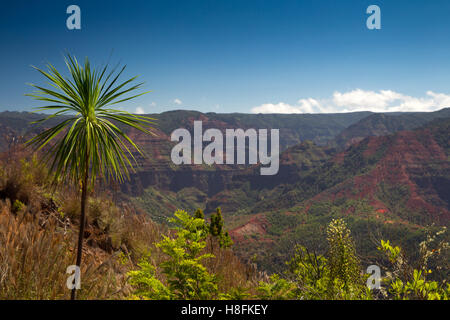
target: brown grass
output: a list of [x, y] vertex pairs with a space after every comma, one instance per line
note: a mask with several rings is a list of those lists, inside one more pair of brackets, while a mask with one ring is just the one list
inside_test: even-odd
[[[66, 273], [67, 267], [74, 264], [74, 258], [80, 209], [78, 189], [63, 184], [51, 189], [46, 170], [35, 157], [21, 154], [17, 155], [17, 160], [0, 161], [0, 299], [69, 299], [70, 291], [65, 284], [70, 275]], [[118, 205], [103, 191], [101, 195], [90, 194], [81, 275], [81, 288], [77, 294], [78, 299], [123, 299], [129, 296], [132, 289], [127, 282], [126, 272], [137, 267], [137, 263], [141, 258], [150, 256], [153, 264], [157, 266], [167, 258], [154, 244], [162, 239], [162, 235], [171, 233], [165, 226], [157, 225], [144, 214], [137, 214], [132, 205], [125, 202]], [[217, 245], [207, 248], [217, 257], [204, 262], [210, 273], [216, 274], [219, 280], [219, 288], [221, 292], [228, 292], [233, 288], [249, 288], [252, 292], [262, 275], [255, 268], [240, 261], [230, 249], [222, 249]], [[163, 275], [158, 275], [163, 282]]]
[[[69, 274], [65, 274], [67, 267], [74, 264], [73, 246], [75, 242], [73, 232], [64, 228], [59, 222], [49, 217], [48, 219], [24, 213], [16, 216], [10, 212], [7, 204], [2, 203], [0, 207], [0, 299], [69, 299], [70, 290], [65, 286]], [[102, 299], [111, 298], [114, 292], [120, 291], [120, 282], [112, 267], [113, 261], [102, 254], [88, 248], [85, 253], [82, 268], [82, 287], [79, 291], [79, 298]]]

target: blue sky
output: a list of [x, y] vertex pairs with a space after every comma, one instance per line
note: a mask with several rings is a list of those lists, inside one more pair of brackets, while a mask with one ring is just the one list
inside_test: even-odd
[[[450, 1], [391, 0], [387, 1], [339, 0], [271, 1], [228, 0], [95, 1], [19, 1], [3, 3], [0, 13], [0, 110], [31, 110], [37, 103], [24, 95], [32, 90], [25, 84], [29, 82], [43, 84], [44, 80], [29, 65], [44, 67], [47, 61], [63, 69], [63, 55], [67, 50], [80, 58], [87, 56], [97, 65], [107, 61], [127, 63], [127, 76], [139, 74], [151, 93], [122, 106], [129, 111], [159, 112], [176, 109], [189, 109], [218, 112], [336, 112], [360, 110], [389, 111], [435, 110], [450, 105]], [[81, 30], [67, 30], [66, 25], [66, 7], [76, 3], [81, 9]], [[381, 9], [381, 30], [369, 30], [366, 26], [366, 7], [376, 3]]]

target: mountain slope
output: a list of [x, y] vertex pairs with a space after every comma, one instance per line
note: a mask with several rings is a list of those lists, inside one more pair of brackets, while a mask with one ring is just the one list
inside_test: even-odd
[[365, 253], [364, 258], [369, 264], [371, 255], [377, 254], [374, 240], [384, 236], [402, 243], [406, 248], [412, 248], [422, 240], [427, 227], [433, 224], [446, 226], [450, 225], [450, 147], [450, 118], [433, 122], [422, 128], [411, 131], [402, 131], [392, 135], [367, 138], [330, 158], [309, 172], [295, 183], [286, 182], [268, 190], [262, 190], [257, 195], [258, 199], [246, 212], [246, 217], [240, 217], [239, 222], [230, 232], [236, 242], [240, 242], [241, 254], [247, 258], [257, 254], [256, 261], [265, 268], [281, 268], [280, 264], [291, 252], [295, 243], [301, 243], [317, 250], [324, 250], [324, 243], [320, 239], [325, 236], [323, 226], [335, 217], [344, 217], [352, 227], [360, 251]]
[[335, 145], [341, 148], [345, 148], [360, 141], [365, 138], [371, 136], [379, 136], [391, 134], [403, 130], [412, 130], [418, 128], [435, 119], [450, 117], [450, 108], [446, 108], [435, 112], [393, 113], [378, 113], [370, 115], [351, 125], [342, 131], [330, 144]]
[[[399, 241], [407, 248], [415, 247], [423, 235], [426, 224], [449, 225], [449, 198], [450, 182], [449, 163], [450, 137], [449, 118], [444, 118], [450, 108], [433, 113], [383, 115], [367, 113], [335, 115], [259, 115], [202, 113], [191, 111], [177, 111], [155, 115], [158, 119], [157, 136], [147, 136], [133, 130], [128, 132], [132, 139], [142, 146], [149, 158], [137, 157], [140, 165], [137, 173], [133, 175], [131, 181], [120, 186], [119, 198], [132, 203], [156, 221], [163, 222], [179, 207], [193, 212], [198, 207], [204, 209], [207, 216], [220, 206], [241, 255], [247, 258], [257, 254], [256, 262], [268, 269], [279, 268], [296, 243], [300, 242], [313, 249], [323, 250], [324, 228], [334, 217], [345, 217], [355, 234], [360, 251], [368, 259], [376, 250], [371, 242], [376, 235]], [[185, 127], [192, 131], [194, 120], [203, 120], [203, 130], [210, 128], [279, 128], [283, 151], [280, 157], [280, 170], [276, 176], [260, 176], [259, 166], [199, 165], [174, 165], [170, 159], [171, 147], [170, 134], [174, 129]], [[43, 116], [28, 113], [0, 112], [0, 132], [3, 138], [0, 145], [3, 150], [32, 136], [43, 128], [31, 126], [30, 122]], [[330, 141], [340, 132], [341, 141], [351, 141], [343, 152]], [[396, 131], [425, 124], [425, 125], [412, 131]]]

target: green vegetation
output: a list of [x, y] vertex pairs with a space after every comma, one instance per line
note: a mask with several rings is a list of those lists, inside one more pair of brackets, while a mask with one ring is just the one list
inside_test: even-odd
[[210, 235], [218, 241], [220, 247], [222, 248], [226, 248], [231, 246], [233, 242], [232, 241], [229, 235], [228, 231], [224, 231], [224, 222], [220, 208], [216, 208], [216, 214], [211, 215], [211, 222], [209, 226], [209, 231]]
[[[221, 246], [221, 237], [226, 237], [225, 223], [221, 211], [217, 209], [213, 219], [207, 220], [200, 209], [191, 214], [178, 209], [170, 222], [171, 229], [167, 230], [131, 210], [129, 206], [117, 206], [107, 194], [91, 195], [87, 211], [88, 217], [85, 262], [82, 266], [82, 286], [77, 296], [81, 299], [448, 299], [450, 287], [448, 283], [448, 236], [445, 228], [433, 233], [429, 233], [419, 247], [417, 257], [409, 257], [405, 251], [387, 241], [380, 241], [378, 251], [387, 257], [371, 261], [382, 268], [382, 288], [369, 290], [366, 286], [368, 276], [357, 254], [357, 247], [349, 229], [342, 219], [332, 219], [323, 232], [327, 247], [322, 255], [304, 245], [296, 245], [294, 253], [286, 261], [286, 270], [269, 276], [242, 262], [234, 255], [230, 243]], [[64, 299], [68, 296], [66, 267], [71, 265], [76, 253], [69, 247], [76, 235], [76, 218], [80, 210], [77, 191], [68, 186], [52, 191], [50, 181], [45, 182], [46, 173], [41, 164], [33, 158], [0, 166], [0, 243], [0, 263], [2, 275], [0, 282], [0, 299]], [[17, 212], [12, 199], [18, 199], [22, 204]]]
[[[93, 187], [98, 177], [108, 179], [112, 179], [121, 182], [129, 176], [129, 170], [137, 163], [129, 148], [133, 148], [142, 156], [142, 150], [120, 129], [115, 125], [119, 123], [150, 135], [149, 129], [154, 119], [136, 115], [120, 110], [111, 109], [112, 105], [130, 100], [145, 93], [130, 96], [126, 95], [141, 87], [142, 83], [126, 88], [136, 77], [127, 80], [121, 83], [116, 83], [125, 68], [116, 74], [114, 69], [107, 73], [108, 65], [98, 70], [92, 68], [87, 57], [83, 66], [79, 64], [75, 57], [67, 55], [65, 62], [70, 74], [70, 79], [62, 76], [56, 68], [49, 64], [47, 72], [38, 68], [34, 68], [45, 77], [53, 88], [49, 89], [37, 85], [31, 84], [38, 91], [27, 95], [37, 100], [53, 104], [37, 108], [37, 111], [49, 111], [54, 113], [36, 122], [44, 122], [58, 116], [69, 116], [53, 127], [40, 133], [28, 141], [29, 145], [35, 146], [38, 151], [47, 146], [44, 157], [44, 163], [51, 163], [49, 172], [53, 175], [55, 183], [69, 181], [75, 185], [81, 182], [81, 212], [76, 264], [77, 268], [81, 266], [83, 238], [88, 194], [88, 188]], [[76, 292], [75, 287], [72, 292], [72, 299], [75, 299]]]
[[446, 108], [435, 112], [416, 112], [392, 115], [393, 114], [373, 114], [351, 125], [334, 138], [333, 143], [342, 148], [346, 146], [352, 139], [362, 139], [368, 136], [378, 136], [391, 134], [403, 130], [412, 130], [420, 127], [436, 119], [444, 118], [450, 116], [450, 109]]
[[[133, 298], [146, 299], [242, 299], [246, 298], [259, 299], [327, 299], [337, 300], [372, 299], [378, 297], [384, 299], [447, 299], [450, 292], [450, 286], [445, 280], [441, 283], [427, 280], [426, 275], [432, 272], [427, 269], [427, 263], [431, 256], [440, 254], [449, 248], [448, 243], [440, 241], [437, 249], [429, 250], [429, 246], [439, 236], [445, 233], [445, 229], [421, 244], [421, 263], [418, 270], [408, 264], [399, 247], [392, 247], [389, 242], [381, 240], [379, 250], [388, 254], [388, 258], [394, 265], [394, 270], [381, 279], [387, 289], [381, 288], [370, 289], [366, 284], [369, 275], [365, 273], [357, 256], [353, 240], [345, 222], [340, 219], [333, 220], [327, 227], [327, 238], [329, 250], [325, 256], [310, 252], [306, 247], [298, 245], [294, 255], [287, 263], [289, 269], [282, 275], [273, 273], [268, 279], [260, 280], [253, 289], [239, 287], [229, 289], [229, 292], [220, 292], [218, 278], [209, 272], [202, 263], [203, 260], [214, 259], [215, 256], [205, 251], [208, 232], [216, 228], [205, 228], [205, 222], [199, 210], [192, 217], [184, 211], [177, 211], [172, 221], [175, 225], [176, 236], [172, 238], [166, 236], [157, 245], [169, 258], [158, 266], [151, 265], [148, 259], [144, 259], [139, 265], [139, 270], [129, 271], [130, 281], [134, 288]], [[164, 276], [164, 281], [159, 280], [157, 276], [161, 272]]]
[[[70, 293], [66, 286], [67, 277], [66, 268], [75, 262], [75, 254], [72, 245], [76, 238], [76, 222], [80, 212], [78, 193], [63, 185], [55, 191], [52, 187], [46, 169], [35, 155], [27, 159], [5, 163], [0, 160], [0, 274], [0, 299], [67, 299]], [[103, 221], [102, 226], [108, 232], [107, 236], [89, 226], [87, 229], [91, 234], [87, 240], [91, 245], [85, 247], [85, 263], [81, 266], [83, 287], [78, 294], [79, 299], [103, 299], [121, 297], [114, 294], [120, 286], [126, 285], [125, 279], [113, 270], [119, 267], [113, 254], [105, 254], [101, 247], [107, 250], [108, 242], [117, 247], [133, 241], [130, 236], [130, 229], [134, 224], [134, 218], [125, 210], [119, 213], [118, 207], [109, 207], [107, 201], [92, 196], [93, 205], [88, 205], [88, 215], [91, 222]], [[130, 218], [119, 222], [121, 216]], [[104, 203], [104, 207], [98, 207], [98, 203]], [[116, 241], [112, 241], [111, 237], [116, 237]], [[113, 220], [112, 225], [106, 222]]]
[[395, 299], [409, 299], [448, 300], [450, 293], [450, 285], [445, 279], [442, 283], [428, 280], [428, 276], [433, 272], [428, 267], [429, 260], [434, 256], [440, 255], [444, 251], [449, 249], [449, 243], [442, 240], [438, 242], [435, 249], [430, 248], [436, 241], [437, 238], [446, 233], [446, 228], [444, 228], [433, 236], [428, 236], [427, 240], [420, 243], [420, 258], [416, 268], [412, 267], [408, 262], [400, 247], [391, 245], [389, 241], [385, 241], [381, 240], [381, 244], [379, 250], [385, 252], [394, 268], [393, 272], [389, 272], [385, 278], [383, 279], [388, 288], [383, 294], [392, 296]]
[[218, 292], [217, 281], [214, 275], [210, 274], [201, 262], [205, 259], [209, 259], [215, 257], [209, 253], [201, 253], [206, 246], [207, 231], [204, 219], [190, 216], [186, 211], [177, 211], [171, 221], [175, 225], [176, 235], [175, 239], [164, 235], [160, 242], [156, 244], [169, 259], [161, 263], [159, 267], [166, 278], [167, 286], [157, 279], [155, 275], [155, 268], [146, 261], [142, 261], [139, 265], [141, 269], [137, 271], [129, 271], [130, 283], [138, 287], [135, 294], [140, 297], [144, 297], [150, 299], [180, 299], [184, 300], [197, 299], [212, 299], [217, 297]]
[[[195, 213], [197, 225], [189, 225], [189, 219], [184, 214], [172, 219], [173, 231], [153, 222], [144, 215], [138, 215], [128, 203], [117, 204], [109, 193], [92, 193], [88, 201], [84, 245], [84, 262], [81, 267], [81, 289], [77, 291], [77, 299], [128, 299], [136, 296], [132, 284], [127, 281], [129, 272], [137, 269], [139, 265], [150, 273], [153, 268], [157, 270], [155, 283], [162, 283], [166, 286], [166, 278], [161, 270], [171, 271], [170, 258], [171, 250], [179, 245], [187, 250], [181, 257], [190, 276], [198, 275], [197, 280], [217, 286], [217, 292], [226, 292], [231, 297], [247, 295], [238, 288], [254, 288], [260, 276], [256, 269], [240, 261], [229, 248], [221, 247], [218, 241], [227, 234], [225, 228], [210, 227], [200, 209]], [[78, 189], [68, 185], [54, 189], [43, 165], [36, 158], [25, 154], [24, 160], [6, 163], [0, 160], [0, 244], [0, 273], [0, 299], [67, 299], [71, 293], [66, 286], [67, 277], [66, 268], [75, 262], [76, 252], [70, 246], [76, 238], [79, 224], [80, 205]], [[198, 258], [199, 243], [205, 258], [199, 258], [194, 266], [188, 264]], [[204, 297], [208, 292], [195, 293]], [[214, 237], [210, 233], [210, 229], [216, 230]], [[187, 244], [193, 240], [198, 243]]]
[[162, 223], [166, 223], [168, 218], [172, 215], [175, 210], [182, 208], [189, 211], [193, 211], [197, 208], [203, 207], [207, 196], [204, 192], [202, 192], [195, 188], [185, 188], [177, 192], [166, 191], [160, 190], [154, 187], [149, 187], [144, 190], [142, 195], [135, 197], [130, 197], [130, 202], [134, 203], [151, 217], [155, 222]]
[[[44, 128], [41, 123], [22, 131], [25, 136], [15, 141], [15, 132], [0, 118], [0, 134], [6, 138], [10, 150], [0, 155], [0, 299], [62, 299], [68, 297], [66, 268], [76, 261], [76, 252], [70, 245], [81, 234], [83, 244], [82, 287], [76, 296], [83, 299], [448, 299], [449, 260], [448, 233], [440, 227], [448, 223], [448, 123], [448, 119], [437, 120], [420, 130], [376, 138], [365, 139], [341, 152], [309, 142], [289, 147], [281, 156], [279, 175], [269, 178], [255, 175], [254, 168], [178, 167], [167, 165], [169, 145], [164, 134], [154, 139], [127, 129], [126, 125], [110, 120], [123, 132], [143, 144], [141, 152], [155, 154], [151, 159], [137, 159], [143, 166], [133, 174], [133, 184], [122, 184], [128, 195], [104, 183], [92, 184], [93, 175], [89, 172], [90, 184], [86, 191], [85, 205], [86, 223], [80, 223], [83, 182], [79, 178], [69, 183], [53, 187], [54, 179], [39, 154], [31, 155], [20, 144], [47, 128], [57, 126], [74, 115], [48, 117]], [[217, 122], [245, 128], [248, 123], [260, 126], [288, 122], [288, 134], [282, 138], [286, 146], [298, 142], [300, 130], [288, 119], [255, 115], [219, 115], [185, 111], [165, 114], [159, 133], [167, 131], [172, 126], [190, 125], [195, 117], [204, 116]], [[382, 269], [381, 289], [368, 290], [366, 267], [375, 264]], [[4, 113], [17, 126], [23, 116], [39, 120], [39, 115]], [[332, 133], [317, 127], [315, 143]], [[60, 144], [50, 142], [41, 149], [47, 155]], [[54, 136], [63, 138], [71, 131], [69, 127]], [[334, 126], [350, 120], [344, 116]], [[396, 124], [388, 123], [385, 128], [395, 128]], [[83, 233], [76, 232], [83, 224], [85, 228]]]

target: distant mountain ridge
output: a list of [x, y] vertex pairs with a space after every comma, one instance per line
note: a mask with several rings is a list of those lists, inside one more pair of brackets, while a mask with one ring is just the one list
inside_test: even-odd
[[[157, 119], [156, 127], [162, 135], [169, 136], [173, 130], [180, 128], [193, 129], [193, 120], [202, 120], [204, 130], [211, 128], [226, 129], [240, 128], [269, 129], [275, 128], [283, 131], [280, 137], [280, 145], [283, 150], [289, 146], [297, 144], [304, 140], [311, 140], [320, 145], [324, 145], [341, 131], [350, 125], [368, 116], [371, 112], [360, 112], [340, 114], [255, 114], [233, 113], [226, 114], [214, 113], [203, 113], [195, 111], [177, 110], [154, 114], [146, 115]], [[52, 119], [40, 126], [31, 123], [42, 118], [46, 115], [27, 112], [14, 112], [6, 111], [0, 113], [0, 135], [8, 129], [13, 131], [19, 136], [28, 136], [36, 133], [44, 127], [49, 127], [57, 123], [58, 118]], [[4, 143], [0, 142], [0, 151], [4, 150]]]
[[435, 119], [450, 117], [450, 108], [446, 108], [435, 112], [419, 112], [397, 113], [377, 113], [370, 115], [351, 125], [342, 131], [331, 143], [340, 147], [345, 148], [360, 141], [365, 138], [371, 136], [379, 136], [391, 134], [397, 132], [397, 131], [410, 130], [420, 127]]

